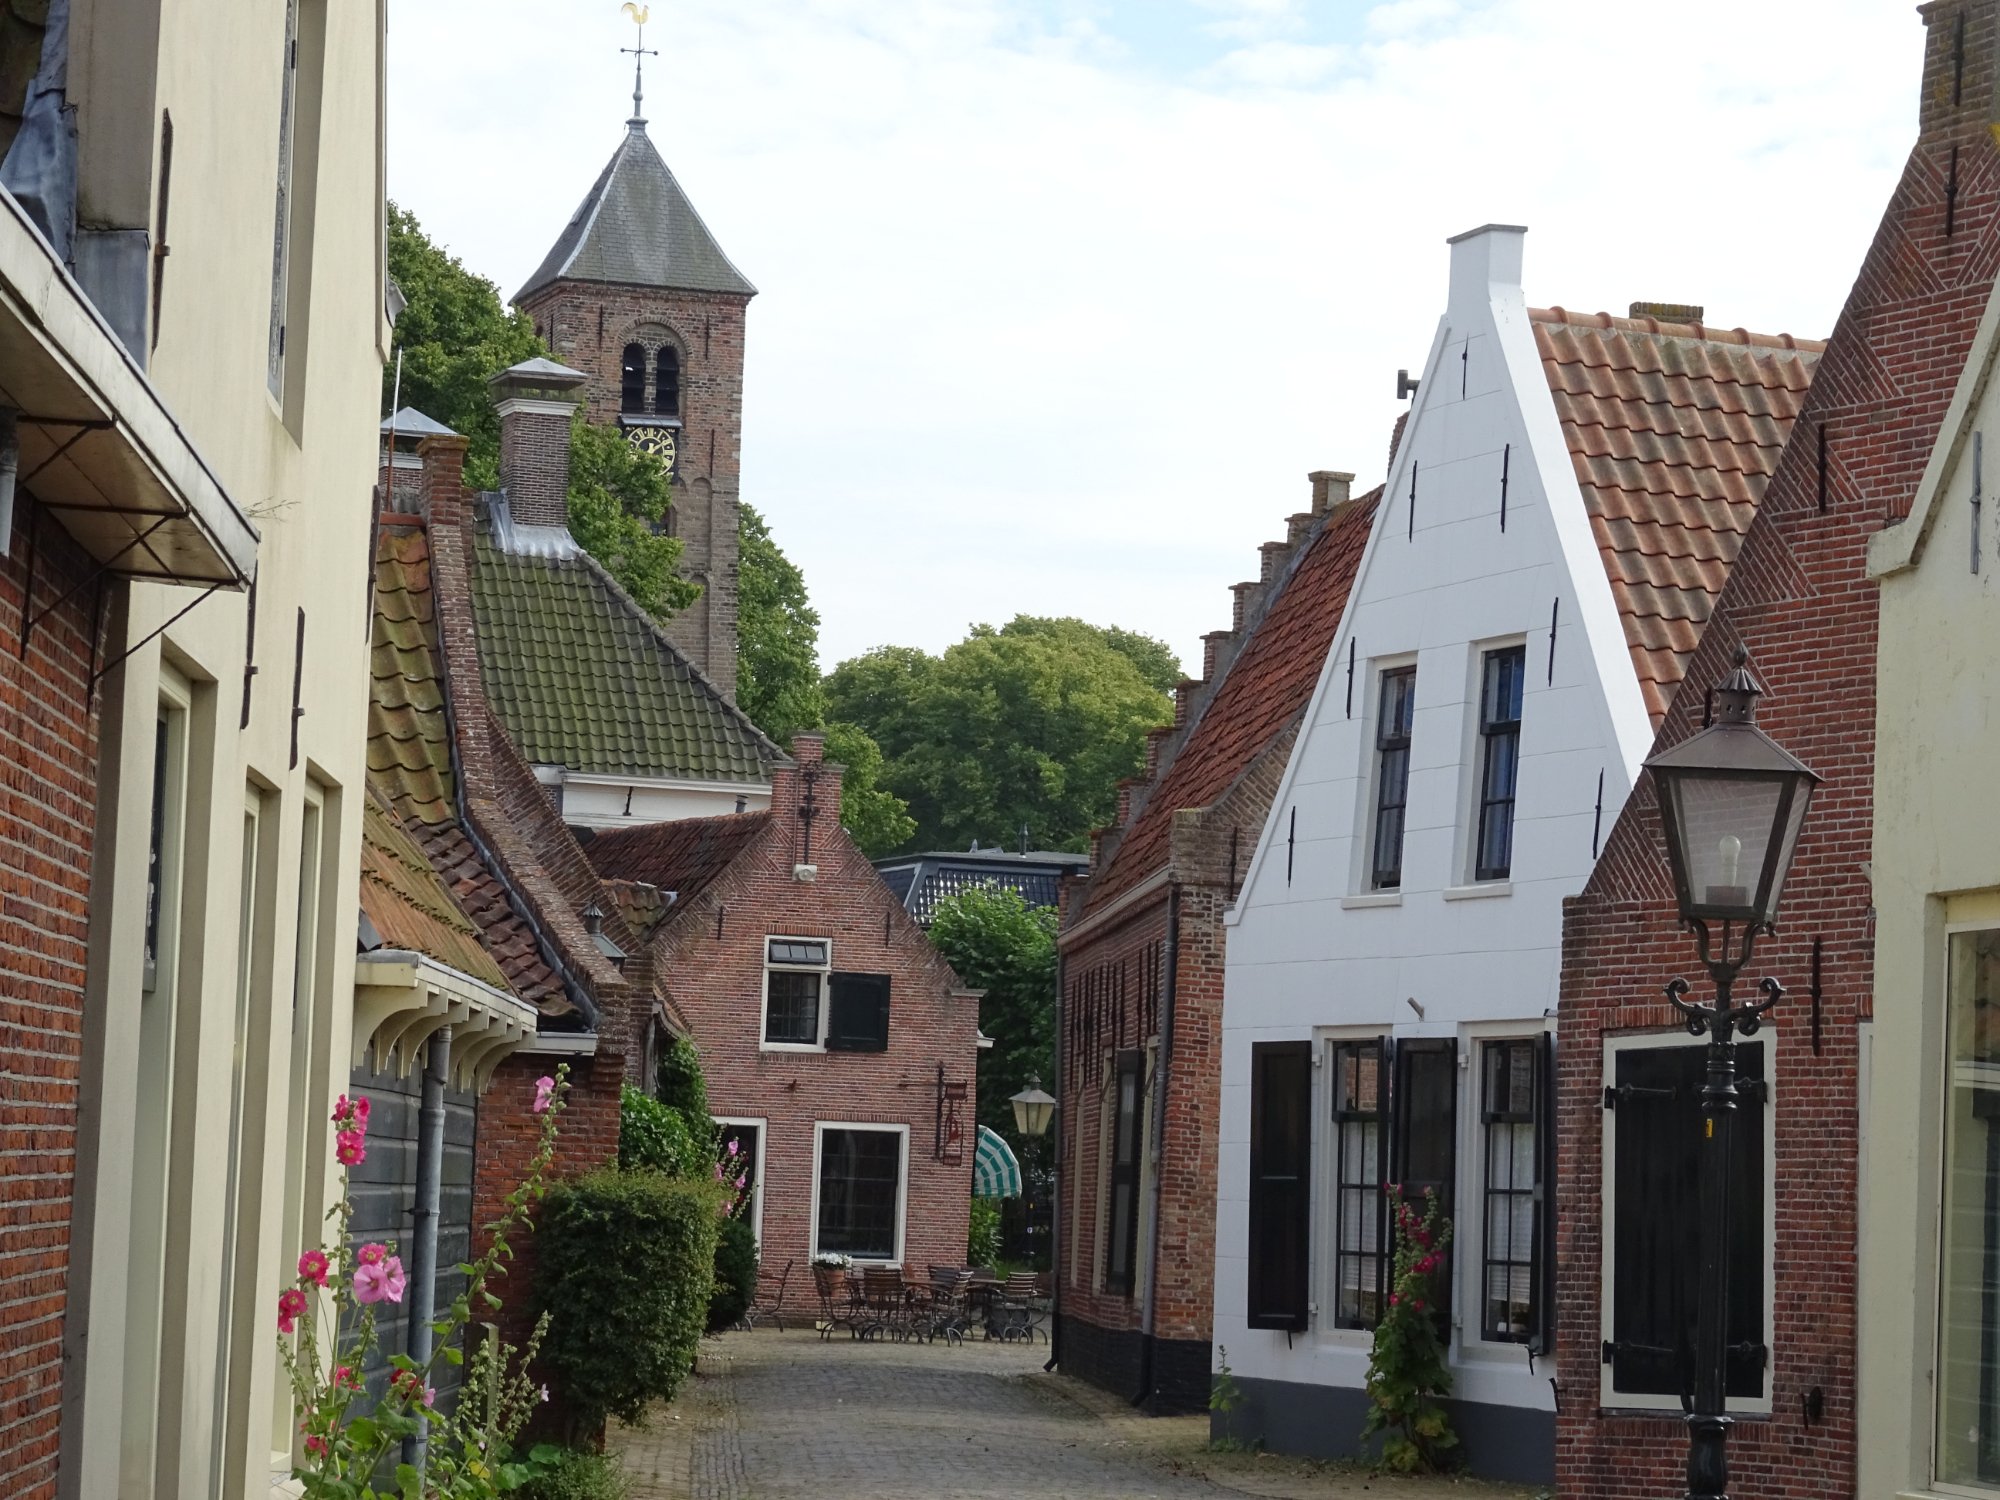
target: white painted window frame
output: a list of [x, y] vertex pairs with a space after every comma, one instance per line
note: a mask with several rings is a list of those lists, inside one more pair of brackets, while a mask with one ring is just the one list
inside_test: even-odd
[[[711, 1116], [715, 1125], [739, 1128], [753, 1128], [759, 1133], [750, 1186], [751, 1198], [750, 1219], [755, 1240], [761, 1253], [763, 1240], [762, 1231], [764, 1196], [765, 1165], [770, 1146], [770, 1130], [768, 1117], [728, 1116]], [[815, 1171], [815, 1194], [817, 1190], [817, 1171]]]
[[[1412, 702], [1411, 771], [1415, 768], [1416, 729], [1419, 704], [1414, 695], [1425, 683], [1418, 650], [1368, 657], [1359, 747], [1358, 798], [1353, 825], [1355, 834], [1349, 881], [1349, 900], [1366, 905], [1397, 905], [1411, 885], [1406, 861], [1399, 886], [1380, 889], [1373, 884], [1373, 852], [1376, 828], [1380, 766], [1377, 729], [1381, 713], [1383, 677], [1387, 672], [1416, 668], [1416, 686]], [[1406, 780], [1404, 815], [1404, 853], [1407, 860], [1409, 837], [1409, 788]]]
[[[759, 1016], [759, 1050], [766, 1052], [825, 1053], [830, 1009], [830, 981], [833, 970], [833, 940], [827, 936], [768, 934], [762, 939], [764, 950], [762, 993]], [[768, 1023], [770, 996], [770, 977], [773, 972], [817, 974], [820, 978], [816, 1041], [810, 1043], [768, 1041]], [[826, 957], [823, 965], [773, 964], [770, 959], [770, 945], [775, 942], [813, 943], [824, 946]]]
[[[1482, 1049], [1487, 1043], [1538, 1039], [1555, 1031], [1553, 1019], [1537, 1023], [1505, 1021], [1464, 1024], [1459, 1036], [1461, 1065], [1458, 1222], [1462, 1230], [1467, 1226], [1467, 1204], [1475, 1221], [1469, 1231], [1454, 1234], [1456, 1285], [1454, 1289], [1454, 1319], [1459, 1354], [1474, 1360], [1519, 1364], [1529, 1346], [1524, 1343], [1486, 1339], [1483, 1335], [1486, 1163], [1483, 1099]], [[1538, 1275], [1535, 1290], [1538, 1299], [1546, 1280]]]
[[[1775, 1148], [1780, 1090], [1776, 1034], [1768, 1030], [1758, 1039], [1765, 1045], [1765, 1082], [1770, 1095], [1766, 1107], [1764, 1219], [1764, 1334], [1770, 1356], [1763, 1372], [1763, 1392], [1759, 1398], [1730, 1398], [1725, 1405], [1729, 1413], [1768, 1414], [1772, 1411], [1772, 1372], [1776, 1363], [1775, 1292], [1776, 1192]], [[1615, 1161], [1617, 1110], [1604, 1110], [1599, 1156], [1601, 1245], [1600, 1258], [1600, 1337], [1607, 1342], [1613, 1338], [1613, 1269], [1616, 1263], [1615, 1202], [1612, 1165]], [[1705, 1042], [1690, 1038], [1683, 1028], [1670, 1031], [1608, 1034], [1603, 1037], [1602, 1074], [1604, 1087], [1614, 1086], [1617, 1053], [1629, 1049], [1683, 1046], [1705, 1047]], [[1598, 1406], [1605, 1411], [1682, 1411], [1678, 1397], [1612, 1391], [1611, 1366], [1599, 1366]]]
[[910, 1152], [910, 1126], [903, 1122], [822, 1120], [814, 1122], [814, 1134], [810, 1204], [810, 1256], [815, 1257], [820, 1253], [818, 1215], [824, 1136], [827, 1131], [835, 1130], [897, 1134], [900, 1139], [895, 1254], [887, 1259], [853, 1256], [857, 1264], [902, 1265], [906, 1256]]
[[[1484, 768], [1482, 721], [1485, 658], [1494, 652], [1528, 647], [1527, 635], [1518, 632], [1466, 642], [1464, 697], [1461, 713], [1458, 791], [1455, 812], [1453, 859], [1454, 885], [1447, 889], [1447, 898], [1468, 895], [1496, 895], [1510, 893], [1513, 874], [1497, 880], [1477, 880], [1476, 873], [1479, 816]], [[1530, 673], [1524, 673], [1522, 721], [1523, 743], [1529, 714]], [[1517, 748], [1515, 831], [1519, 828], [1519, 765]]]
[[[1339, 1243], [1338, 1139], [1331, 1116], [1333, 1076], [1330, 1060], [1335, 1044], [1375, 1040], [1387, 1044], [1395, 1038], [1394, 1028], [1386, 1025], [1346, 1025], [1314, 1028], [1312, 1039], [1314, 1049], [1311, 1139], [1314, 1205], [1308, 1216], [1309, 1233], [1308, 1268], [1314, 1330], [1320, 1342], [1328, 1346], [1365, 1350], [1373, 1348], [1374, 1330], [1340, 1327], [1336, 1322], [1338, 1299], [1336, 1247]], [[1390, 1119], [1386, 1110], [1381, 1125], [1380, 1150], [1387, 1151]], [[1373, 729], [1367, 737], [1367, 752], [1373, 757]]]

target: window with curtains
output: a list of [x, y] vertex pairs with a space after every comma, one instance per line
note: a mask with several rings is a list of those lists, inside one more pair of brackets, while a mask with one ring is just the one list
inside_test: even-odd
[[1483, 1182], [1481, 1225], [1481, 1336], [1489, 1341], [1526, 1343], [1535, 1333], [1541, 1157], [1537, 1132], [1542, 1044], [1538, 1038], [1486, 1042], [1480, 1046], [1481, 1131]]
[[902, 1130], [821, 1124], [818, 1128], [817, 1206], [813, 1253], [842, 1253], [861, 1260], [896, 1261], [901, 1259], [903, 1222], [903, 1151], [905, 1134]]
[[1478, 816], [1473, 876], [1476, 881], [1502, 881], [1510, 876], [1526, 648], [1518, 646], [1486, 653], [1483, 658], [1480, 721], [1481, 755]]
[[[1609, 1192], [1605, 1248], [1609, 1311], [1602, 1398], [1606, 1405], [1676, 1407], [1693, 1388], [1693, 1337], [1699, 1293], [1701, 1152], [1705, 1125], [1701, 1101], [1706, 1065], [1706, 1045], [1645, 1038], [1613, 1039], [1607, 1072], [1604, 1160]], [[1730, 1141], [1729, 1270], [1727, 1395], [1731, 1401], [1758, 1401], [1764, 1396], [1769, 1357], [1765, 1320], [1766, 1256], [1770, 1217], [1767, 1201], [1766, 1147], [1769, 1109], [1765, 1043], [1755, 1040], [1736, 1044], [1739, 1098]]]
[[620, 412], [628, 414], [639, 414], [645, 412], [645, 394], [647, 370], [647, 358], [645, 348], [636, 342], [625, 345], [622, 354]]
[[1371, 887], [1378, 890], [1400, 889], [1401, 882], [1416, 669], [1413, 665], [1381, 672], [1377, 725], [1371, 876]]
[[1378, 1038], [1335, 1043], [1330, 1050], [1335, 1189], [1333, 1249], [1334, 1324], [1346, 1328], [1372, 1328], [1380, 1320], [1388, 1281], [1386, 1204], [1383, 1189], [1387, 1131], [1385, 1042]]

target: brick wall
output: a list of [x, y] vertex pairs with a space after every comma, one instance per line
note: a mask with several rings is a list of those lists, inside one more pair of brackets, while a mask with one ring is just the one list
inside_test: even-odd
[[35, 550], [32, 610], [42, 611], [88, 576], [89, 560], [22, 493], [10, 552], [0, 559], [0, 1296], [7, 1308], [0, 1348], [0, 1492], [11, 1497], [53, 1496], [62, 1375], [61, 1348], [70, 1239], [81, 1028], [87, 954], [87, 902], [94, 829], [98, 755], [97, 718], [85, 699], [95, 622], [89, 586], [32, 628], [25, 659], [18, 650], [31, 532]]
[[650, 355], [662, 344], [671, 343], [681, 351], [681, 410], [671, 527], [683, 544], [682, 575], [704, 585], [703, 597], [666, 626], [670, 639], [733, 700], [738, 606], [738, 515], [747, 296], [557, 281], [521, 303], [561, 362], [586, 374], [587, 417], [594, 423], [615, 424], [619, 417], [623, 349], [630, 342], [642, 343]]
[[[977, 1002], [967, 994], [863, 854], [838, 826], [839, 774], [821, 772], [812, 795], [819, 812], [812, 825], [813, 881], [793, 878], [805, 850], [800, 807], [805, 772], [821, 764], [818, 737], [802, 736], [793, 744], [796, 765], [774, 773], [772, 823], [663, 935], [656, 955], [672, 1000], [688, 1021], [703, 1062], [711, 1108], [716, 1115], [765, 1119], [761, 1254], [772, 1276], [793, 1262], [786, 1301], [802, 1313], [813, 1305], [810, 1258], [815, 1121], [907, 1125], [908, 1164], [903, 1265], [919, 1270], [931, 1264], [961, 1265], [965, 1258], [975, 1133]], [[891, 976], [889, 1044], [885, 1052], [774, 1052], [761, 1050], [765, 938], [777, 935], [829, 938], [834, 970]], [[936, 1082], [940, 1063], [948, 1081], [965, 1083], [963, 1160], [953, 1165], [936, 1160]]]
[[[1872, 1015], [1872, 930], [1869, 883], [1877, 592], [1863, 570], [1868, 536], [1905, 513], [2000, 264], [2000, 161], [1988, 132], [1996, 37], [1990, 4], [1936, 3], [1923, 9], [1928, 26], [1920, 138], [1837, 325], [1801, 417], [1660, 739], [1673, 744], [1700, 726], [1702, 689], [1720, 679], [1740, 641], [1767, 690], [1759, 724], [1825, 778], [1802, 836], [1776, 936], [1766, 938], [1738, 985], [1741, 994], [1770, 974], [1792, 989], [1764, 1036], [1775, 1051], [1772, 1115], [1775, 1162], [1771, 1417], [1740, 1419], [1729, 1440], [1733, 1495], [1745, 1500], [1851, 1494], [1854, 1482], [1855, 1278], [1858, 1024]], [[1559, 1036], [1559, 1494], [1601, 1500], [1675, 1493], [1680, 1487], [1687, 1432], [1675, 1413], [1637, 1416], [1600, 1410], [1602, 1089], [1606, 1037], [1676, 1027], [1659, 987], [1677, 973], [1696, 979], [1692, 938], [1678, 930], [1650, 782], [1642, 781], [1610, 836], [1593, 880], [1566, 908]], [[1816, 941], [1821, 951], [1820, 1042], [1815, 1046], [1807, 988]], [[1813, 1389], [1823, 1393], [1824, 1419], [1808, 1424], [1802, 1408]], [[1962, 76], [1953, 57], [1961, 13], [1965, 18]], [[1822, 511], [1819, 433], [1825, 427], [1827, 463]]]

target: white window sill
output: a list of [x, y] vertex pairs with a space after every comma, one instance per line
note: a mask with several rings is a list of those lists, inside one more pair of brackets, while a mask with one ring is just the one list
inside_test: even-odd
[[822, 1044], [781, 1043], [780, 1042], [760, 1042], [760, 1051], [769, 1052], [802, 1053], [825, 1053], [828, 1049]]
[[1401, 891], [1385, 891], [1351, 895], [1342, 898], [1341, 903], [1342, 910], [1349, 910], [1380, 907], [1399, 907], [1403, 900]]
[[1450, 901], [1475, 900], [1510, 896], [1512, 889], [1511, 881], [1492, 881], [1456, 887], [1445, 888], [1442, 892], [1443, 900]]

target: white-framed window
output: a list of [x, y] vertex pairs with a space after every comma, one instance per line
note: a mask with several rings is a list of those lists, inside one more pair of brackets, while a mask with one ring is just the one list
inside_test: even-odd
[[1466, 1268], [1474, 1283], [1465, 1324], [1467, 1339], [1490, 1344], [1549, 1348], [1546, 1300], [1551, 1196], [1553, 1075], [1551, 1038], [1544, 1032], [1528, 1035], [1483, 1037], [1474, 1041], [1474, 1151], [1480, 1185], [1474, 1218], [1468, 1214], [1464, 1227]]
[[831, 942], [823, 937], [770, 936], [766, 938], [762, 1046], [768, 1050], [821, 1050], [825, 1048], [828, 1012], [827, 992], [831, 969]]
[[812, 1254], [843, 1253], [858, 1261], [901, 1264], [904, 1254], [908, 1164], [909, 1127], [900, 1123], [817, 1121], [814, 1133]]
[[2000, 1254], [2000, 928], [1952, 930], [1947, 937], [1944, 1101], [1937, 1320], [1933, 1477], [1938, 1486], [1978, 1493], [2000, 1492], [2000, 1357], [2000, 1310], [1995, 1307], [1993, 1269]]
[[[1707, 1044], [1679, 1032], [1606, 1036], [1602, 1180], [1603, 1207], [1601, 1325], [1607, 1357], [1601, 1368], [1599, 1405], [1612, 1409], [1680, 1410], [1683, 1391], [1692, 1391], [1692, 1340], [1699, 1292], [1701, 1147], [1704, 1129], [1700, 1092], [1705, 1078]], [[1774, 1193], [1771, 1044], [1762, 1036], [1736, 1043], [1739, 1100], [1732, 1126], [1727, 1341], [1731, 1348], [1727, 1392], [1730, 1411], [1770, 1411]]]
[[754, 1239], [761, 1248], [765, 1157], [768, 1138], [768, 1120], [756, 1117], [714, 1117], [714, 1123], [719, 1127], [725, 1163], [729, 1161], [728, 1146], [733, 1141], [738, 1148], [734, 1159], [738, 1175], [747, 1176], [748, 1198], [743, 1211], [751, 1226]]
[[1417, 672], [1415, 660], [1380, 666], [1375, 677], [1375, 710], [1372, 720], [1371, 760], [1367, 825], [1369, 833], [1364, 869], [1366, 890], [1382, 892], [1399, 891], [1402, 886]]
[[1384, 1190], [1388, 1143], [1387, 1038], [1376, 1036], [1334, 1038], [1328, 1044], [1326, 1067], [1329, 1091], [1332, 1224], [1330, 1238], [1331, 1326], [1342, 1329], [1371, 1330], [1380, 1319], [1388, 1289], [1390, 1241]]
[[1481, 654], [1477, 708], [1476, 775], [1473, 805], [1471, 878], [1475, 883], [1505, 881], [1511, 877], [1526, 651], [1518, 644], [1486, 650]]

